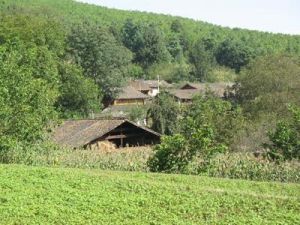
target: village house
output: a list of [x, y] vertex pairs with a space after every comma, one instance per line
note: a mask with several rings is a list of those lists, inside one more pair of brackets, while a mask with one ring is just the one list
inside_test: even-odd
[[114, 98], [112, 106], [113, 105], [145, 105], [146, 100], [150, 97], [142, 93], [131, 86], [127, 86], [123, 88], [122, 89], [115, 99]]
[[174, 97], [175, 99], [179, 104], [184, 103], [188, 103], [192, 102], [192, 99], [196, 96], [201, 94], [201, 92], [199, 90], [195, 89], [188, 89], [184, 90], [178, 89], [174, 89], [169, 91], [170, 95]]
[[170, 88], [172, 85], [167, 82], [163, 80], [134, 80], [130, 82], [129, 85], [133, 87], [137, 90], [152, 97], [154, 97], [160, 93], [160, 89], [163, 88]]
[[71, 148], [75, 149], [80, 148], [89, 149], [96, 150], [94, 149], [100, 150], [109, 145], [115, 148], [140, 146], [151, 145], [159, 143], [161, 135], [150, 129], [136, 124], [128, 120], [124, 119], [104, 119], [90, 120], [84, 119], [86, 120], [70, 120], [63, 122], [59, 127], [55, 128], [52, 134], [52, 138], [54, 142], [62, 146]]
[[169, 92], [178, 102], [179, 103], [190, 103], [195, 96], [199, 95], [203, 95], [207, 92], [211, 92], [213, 94], [218, 97], [223, 98], [225, 93], [227, 89], [233, 85], [233, 83], [226, 83], [220, 82], [218, 83], [187, 83], [183, 85], [180, 89], [174, 89], [169, 91]]

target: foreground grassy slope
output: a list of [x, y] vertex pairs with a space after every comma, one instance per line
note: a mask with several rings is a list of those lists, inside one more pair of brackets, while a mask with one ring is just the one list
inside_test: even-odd
[[0, 224], [297, 224], [300, 220], [300, 185], [292, 184], [253, 182], [238, 180], [217, 179], [191, 176], [102, 171], [96, 170], [62, 169], [35, 167], [28, 167], [16, 165], [0, 165]]

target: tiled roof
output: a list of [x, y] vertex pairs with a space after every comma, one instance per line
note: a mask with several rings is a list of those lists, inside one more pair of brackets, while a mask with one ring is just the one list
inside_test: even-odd
[[[142, 91], [147, 91], [152, 89], [150, 88], [158, 88], [158, 80], [134, 80], [129, 83], [129, 85], [133, 87], [137, 90]], [[160, 87], [164, 87], [168, 88], [173, 86], [164, 80], [160, 80], [159, 83]]]
[[197, 95], [203, 94], [203, 92], [202, 92], [197, 89], [183, 89], [185, 90], [180, 89], [176, 89], [174, 90], [170, 90], [171, 95], [172, 95], [179, 99], [184, 100], [190, 100]]
[[127, 86], [123, 88], [122, 89], [116, 98], [117, 99], [146, 99], [150, 97], [144, 94], [139, 91], [137, 91], [134, 87], [128, 86]]
[[[204, 94], [207, 91], [212, 91], [215, 95], [219, 97], [223, 97], [225, 92], [227, 88], [232, 86], [234, 84], [229, 82], [228, 83], [222, 82], [218, 82], [216, 83], [188, 83], [181, 87], [181, 90], [198, 90], [199, 95], [200, 94]], [[184, 88], [186, 87], [184, 86], [188, 86], [193, 87], [190, 89]]]
[[92, 141], [101, 137], [108, 132], [122, 124], [125, 120], [70, 120], [63, 123], [63, 124], [55, 129], [52, 136], [53, 141], [61, 145], [75, 148], [76, 147], [80, 147], [84, 146]]
[[121, 125], [126, 122], [131, 124], [137, 127], [153, 134], [157, 136], [161, 135], [148, 128], [140, 126], [132, 122], [125, 119], [98, 119], [96, 120], [70, 120], [66, 121], [61, 125], [54, 130], [52, 134], [52, 140], [56, 143], [63, 146], [75, 148], [82, 147], [90, 143], [95, 140], [100, 138], [109, 132], [113, 130]]

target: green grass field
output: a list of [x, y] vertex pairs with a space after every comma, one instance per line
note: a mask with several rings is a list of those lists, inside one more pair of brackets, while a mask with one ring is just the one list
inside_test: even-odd
[[17, 165], [0, 165], [0, 224], [113, 224], [294, 224], [300, 224], [300, 185], [266, 182], [256, 182], [240, 180], [219, 179], [195, 176], [154, 174], [130, 172], [118, 172], [94, 170], [29, 167]]

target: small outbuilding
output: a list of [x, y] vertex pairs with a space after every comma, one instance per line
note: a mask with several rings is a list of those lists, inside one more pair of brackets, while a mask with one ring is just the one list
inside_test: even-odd
[[73, 148], [100, 149], [103, 143], [110, 143], [116, 147], [130, 147], [150, 145], [157, 144], [160, 142], [160, 134], [146, 127], [140, 126], [126, 119], [97, 119], [93, 120], [69, 120], [64, 122], [53, 131], [52, 139], [56, 143], [62, 146]]

